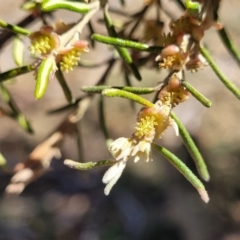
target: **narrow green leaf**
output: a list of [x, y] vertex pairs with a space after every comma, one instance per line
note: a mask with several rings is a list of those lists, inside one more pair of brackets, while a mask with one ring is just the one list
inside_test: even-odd
[[26, 1], [19, 7], [23, 10], [27, 10], [27, 11], [35, 9], [38, 5], [39, 4], [35, 1], [31, 1], [33, 0], [29, 1], [30, 0], [27, 1]]
[[13, 40], [13, 58], [16, 65], [21, 67], [22, 65], [23, 67], [24, 61], [24, 44], [22, 40], [19, 36], [15, 36]]
[[104, 85], [100, 86], [101, 85], [97, 86], [85, 86], [81, 87], [81, 89], [83, 92], [90, 93], [103, 93], [101, 92], [105, 89], [118, 89], [133, 93], [140, 95], [143, 94], [147, 94], [151, 93], [156, 92], [156, 88], [151, 87], [147, 87], [141, 88], [143, 87], [138, 87], [120, 86], [110, 86]]
[[201, 47], [201, 52], [208, 62], [212, 69], [218, 77], [221, 82], [239, 99], [240, 99], [240, 90], [225, 76], [216, 64], [212, 58], [210, 54], [205, 47]]
[[185, 81], [183, 81], [182, 84], [196, 99], [206, 107], [209, 107], [207, 108], [211, 107], [212, 104], [210, 100], [209, 100], [203, 95], [199, 92], [192, 86], [187, 82]]
[[60, 0], [50, 0], [48, 1], [44, 1], [41, 6], [41, 10], [45, 12], [49, 12], [54, 10], [61, 9], [69, 10], [74, 12], [83, 13], [87, 13], [92, 9], [90, 5], [88, 4], [83, 3], [79, 2], [68, 1]]
[[93, 40], [110, 45], [119, 47], [123, 47], [127, 48], [134, 49], [141, 51], [156, 52], [160, 52], [163, 48], [164, 47], [154, 46], [150, 46], [147, 44], [142, 43], [129, 40], [127, 40], [115, 37], [110, 37], [98, 34], [93, 34], [91, 37]]
[[207, 191], [206, 191], [204, 186], [202, 183], [192, 171], [175, 155], [165, 148], [156, 144], [153, 143], [153, 147], [167, 159], [183, 176], [194, 186], [199, 193], [202, 199], [205, 203], [208, 203], [209, 199], [209, 197]]
[[107, 166], [112, 165], [116, 163], [116, 161], [109, 160], [105, 160], [94, 162], [90, 162], [82, 163], [78, 162], [68, 159], [67, 158], [64, 162], [65, 165], [71, 168], [78, 170], [89, 170], [99, 167]]
[[31, 34], [31, 31], [27, 29], [14, 25], [10, 24], [6, 22], [1, 19], [0, 20], [0, 27], [1, 27], [9, 31], [11, 31], [17, 34], [27, 35]]
[[49, 80], [52, 76], [56, 68], [55, 64], [55, 60], [54, 57], [49, 57], [45, 59], [41, 62], [41, 63], [37, 73], [37, 77], [36, 82], [35, 91], [34, 95], [36, 99], [39, 99], [43, 97], [46, 91], [48, 84]]
[[21, 67], [17, 68], [1, 73], [0, 74], [0, 83], [1, 83], [8, 80], [18, 76], [29, 72], [34, 71], [34, 65], [28, 65]]
[[124, 98], [135, 101], [136, 102], [146, 107], [152, 107], [155, 105], [149, 101], [148, 100], [141, 97], [137, 95], [130, 92], [124, 91], [125, 90], [113, 89], [106, 89], [102, 91], [102, 95], [104, 96], [111, 97], [119, 97]]
[[172, 111], [171, 116], [177, 124], [179, 129], [180, 134], [183, 140], [184, 144], [195, 163], [197, 170], [199, 174], [203, 180], [208, 181], [210, 180], [210, 176], [205, 162], [201, 154], [190, 135], [184, 126], [175, 114]]

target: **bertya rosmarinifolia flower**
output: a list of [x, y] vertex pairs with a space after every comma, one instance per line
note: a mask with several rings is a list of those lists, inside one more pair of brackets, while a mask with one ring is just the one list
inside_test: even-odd
[[29, 38], [31, 42], [31, 46], [29, 48], [30, 52], [35, 55], [40, 59], [45, 59], [54, 55], [55, 59], [55, 63], [59, 63], [61, 70], [66, 72], [71, 71], [73, 67], [77, 65], [80, 59], [80, 54], [84, 52], [89, 52], [88, 42], [84, 40], [80, 40], [78, 39], [74, 41], [69, 45], [64, 46], [61, 42], [61, 36], [56, 33], [53, 28], [48, 26], [43, 26], [40, 30], [29, 35]]
[[152, 108], [145, 108], [140, 111], [137, 121], [137, 125], [133, 134], [131, 138], [126, 138], [122, 137], [118, 139], [111, 143], [109, 150], [117, 161], [114, 165], [109, 168], [103, 177], [103, 181], [106, 185], [104, 192], [107, 195], [120, 177], [124, 169], [129, 158], [133, 158], [135, 163], [141, 159], [145, 159], [147, 161], [152, 160], [151, 153], [151, 146], [153, 141], [159, 139], [163, 134], [165, 130], [169, 125], [173, 125], [176, 130], [177, 135], [178, 134], [178, 130], [174, 121], [170, 116], [171, 111], [172, 107], [171, 104], [163, 104], [161, 100], [158, 100]]

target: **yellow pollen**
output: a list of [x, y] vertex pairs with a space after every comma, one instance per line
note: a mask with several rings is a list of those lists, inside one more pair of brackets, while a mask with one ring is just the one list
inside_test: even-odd
[[46, 54], [50, 51], [52, 47], [51, 48], [50, 38], [47, 36], [41, 36], [37, 38], [33, 41], [32, 42], [30, 47], [29, 48], [30, 52], [33, 54], [39, 53], [40, 54]]
[[149, 117], [149, 116], [144, 117], [146, 118], [141, 118], [139, 122], [137, 122], [137, 127], [135, 127], [136, 133], [135, 131], [135, 136], [139, 137], [137, 138], [147, 137], [152, 134], [152, 131], [155, 131], [155, 126], [158, 125], [154, 116]]
[[167, 69], [169, 68], [170, 69], [176, 67], [174, 66], [179, 66], [180, 62], [181, 63], [178, 55], [171, 55], [173, 56], [168, 56], [164, 58], [163, 57], [163, 62], [159, 64], [159, 67]]
[[64, 71], [68, 72], [72, 70], [73, 70], [74, 65], [75, 66], [79, 64], [78, 63], [80, 59], [80, 57], [81, 51], [77, 49], [72, 49], [72, 50], [64, 55], [61, 60], [60, 65], [61, 70]]

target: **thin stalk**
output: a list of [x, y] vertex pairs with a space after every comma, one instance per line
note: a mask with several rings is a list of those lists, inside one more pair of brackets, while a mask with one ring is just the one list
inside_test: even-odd
[[[131, 87], [132, 87], [132, 86], [129, 75], [128, 71], [123, 65], [124, 73], [124, 81], [126, 86]], [[135, 102], [134, 101], [130, 101], [131, 108], [134, 110], [135, 110]]]
[[[142, 79], [137, 67], [136, 66], [133, 61], [131, 57], [131, 56], [126, 48], [120, 47], [116, 47], [116, 51], [117, 50], [119, 54], [122, 58], [127, 64], [131, 70], [133, 74], [136, 78], [137, 80], [141, 80]], [[108, 12], [108, 5], [107, 3], [104, 7], [104, 19], [106, 27], [108, 31], [108, 33], [111, 37], [116, 38], [117, 36], [117, 35], [116, 31], [114, 27], [111, 19]]]
[[228, 33], [227, 33], [225, 28], [223, 27], [222, 29], [218, 30], [218, 33], [221, 39], [228, 51], [232, 56], [236, 62], [240, 65], [240, 53], [237, 49], [237, 48], [231, 40], [228, 35]]
[[212, 58], [210, 54], [205, 47], [201, 47], [201, 52], [208, 62], [212, 69], [218, 77], [223, 84], [239, 99], [240, 99], [240, 90], [224, 75], [220, 69], [216, 64]]
[[131, 38], [138, 26], [142, 21], [143, 18], [149, 7], [150, 6], [145, 6], [139, 14], [136, 22], [132, 28], [128, 36], [128, 38]]
[[62, 89], [66, 98], [69, 103], [73, 104], [75, 101], [74, 97], [72, 95], [71, 91], [66, 82], [66, 80], [59, 66], [58, 65], [58, 69], [55, 74]]
[[99, 116], [100, 126], [106, 140], [106, 144], [108, 148], [109, 146], [109, 145], [112, 141], [112, 140], [109, 135], [108, 130], [106, 125], [106, 121], [104, 111], [104, 99], [102, 95], [101, 95], [99, 99]]
[[83, 162], [81, 163], [85, 162], [84, 152], [83, 148], [84, 150], [82, 138], [81, 125], [81, 121], [77, 121], [79, 122], [76, 122], [77, 134], [77, 143], [78, 153], [79, 161], [77, 162]]
[[29, 121], [26, 118], [22, 112], [21, 112], [16, 103], [7, 89], [3, 84], [0, 84], [0, 89], [3, 100], [7, 103], [12, 112], [13, 113], [7, 114], [16, 121], [17, 121], [21, 128], [25, 130], [27, 132], [32, 134], [34, 132]]
[[138, 87], [120, 86], [109, 86], [105, 85], [101, 86], [100, 85], [98, 86], [84, 86], [80, 89], [83, 91], [87, 93], [102, 93], [103, 90], [108, 89], [118, 89], [133, 93], [140, 95], [143, 94], [147, 94], [152, 93], [157, 91], [158, 89], [151, 87], [147, 87], [141, 88], [143, 87]]

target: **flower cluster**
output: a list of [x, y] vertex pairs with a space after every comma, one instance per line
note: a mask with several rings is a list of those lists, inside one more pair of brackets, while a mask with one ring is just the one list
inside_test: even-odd
[[153, 107], [149, 108], [145, 108], [140, 111], [138, 115], [137, 124], [131, 138], [120, 138], [111, 143], [109, 149], [113, 156], [117, 161], [113, 166], [108, 169], [103, 178], [103, 183], [107, 184], [104, 193], [108, 195], [113, 186], [117, 181], [120, 177], [124, 169], [129, 158], [134, 157], [134, 162], [138, 162], [140, 159], [144, 159], [147, 161], [152, 160], [151, 153], [151, 146], [153, 141], [159, 139], [163, 134], [166, 129], [169, 125], [173, 126], [178, 136], [178, 129], [177, 125], [170, 115], [172, 108], [170, 97], [168, 103], [167, 101], [163, 102], [159, 100], [155, 103]]
[[187, 9], [183, 16], [176, 20], [170, 22], [169, 26], [171, 31], [168, 34], [162, 33], [163, 28], [163, 24], [159, 24], [158, 22], [151, 20], [146, 21], [146, 25], [143, 39], [146, 41], [153, 40], [155, 44], [164, 47], [164, 48], [156, 59], [159, 63], [159, 67], [162, 68], [168, 69], [172, 71], [178, 70], [179, 71], [184, 69], [192, 71], [196, 71], [207, 65], [206, 61], [200, 53], [199, 50], [199, 44], [204, 35], [204, 31], [208, 29], [213, 26], [219, 29], [221, 25], [215, 21], [213, 12], [214, 14], [213, 4], [208, 1], [196, 1], [202, 4], [199, 7], [199, 11], [192, 11], [189, 9]]
[[37, 55], [40, 59], [44, 59], [51, 56], [54, 56], [55, 62], [60, 64], [61, 70], [67, 72], [73, 69], [73, 67], [77, 65], [79, 60], [80, 60], [80, 56], [82, 52], [88, 52], [89, 50], [87, 41], [81, 40], [77, 40], [69, 45], [65, 46], [61, 43], [61, 36], [54, 31], [52, 27], [47, 26], [40, 28], [40, 30], [29, 35], [31, 41], [31, 45], [29, 49], [32, 54]]
[[[30, 52], [34, 55], [40, 60], [35, 63], [36, 69], [36, 79], [35, 96], [38, 100], [43, 97], [47, 88], [48, 82], [54, 75], [58, 68], [59, 67], [61, 71], [68, 72], [72, 70], [74, 66], [78, 65], [80, 58], [81, 53], [89, 51], [88, 42], [83, 40], [79, 39], [78, 35], [73, 37], [70, 33], [70, 39], [66, 42], [66, 36], [57, 34], [59, 33], [63, 33], [69, 30], [69, 26], [61, 22], [56, 25], [57, 28], [55, 32], [52, 27], [46, 26], [42, 27], [39, 31], [34, 32], [28, 36], [31, 42], [31, 46], [29, 48]], [[66, 34], [68, 35], [68, 31]]]

